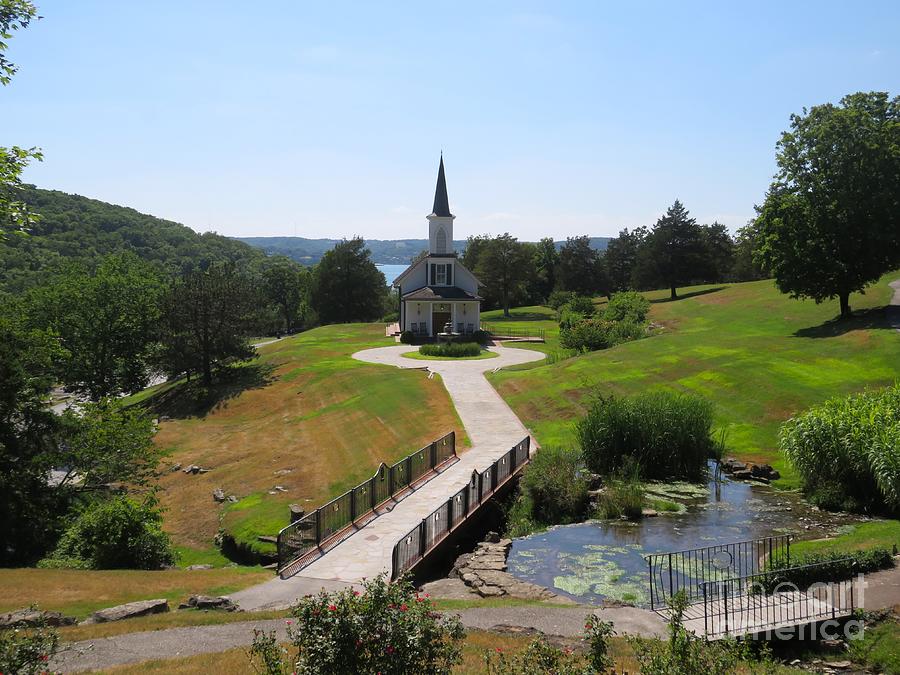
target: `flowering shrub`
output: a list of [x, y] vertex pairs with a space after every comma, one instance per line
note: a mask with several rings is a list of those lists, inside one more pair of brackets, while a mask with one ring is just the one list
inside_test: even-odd
[[[402, 673], [433, 674], [449, 673], [461, 659], [460, 642], [465, 634], [457, 616], [444, 616], [436, 612], [429, 597], [418, 594], [406, 578], [389, 584], [382, 574], [373, 580], [366, 582], [362, 592], [351, 589], [305, 597], [291, 610], [296, 622], [288, 627], [289, 639], [296, 651], [296, 666], [293, 671], [300, 675], [343, 675], [347, 673], [380, 673], [384, 675], [398, 675]], [[269, 658], [279, 650], [273, 636], [266, 643], [267, 637], [256, 635], [261, 647], [253, 663], [265, 675], [281, 675], [281, 659]]]
[[59, 639], [58, 633], [54, 629], [43, 626], [39, 626], [31, 628], [21, 627], [0, 630], [0, 673], [14, 673], [18, 675], [35, 675], [49, 672], [49, 661], [57, 651]]

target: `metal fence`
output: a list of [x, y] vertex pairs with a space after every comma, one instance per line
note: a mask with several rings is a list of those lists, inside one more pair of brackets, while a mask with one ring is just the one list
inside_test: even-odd
[[[855, 579], [825, 581], [834, 568], [835, 561], [825, 562], [756, 573], [734, 578], [701, 583], [699, 587], [702, 596], [703, 630], [708, 640], [728, 636], [737, 637], [847, 617], [856, 609], [857, 593], [854, 588]], [[697, 603], [695, 612], [699, 613], [701, 603]], [[699, 626], [699, 617], [694, 620]], [[852, 563], [849, 559], [841, 562]]]
[[496, 326], [493, 324], [482, 322], [481, 328], [495, 337], [501, 338], [505, 337], [510, 338], [535, 338], [543, 341], [545, 332], [543, 328], [537, 327], [533, 328], [523, 327], [509, 327], [501, 323]]
[[279, 573], [294, 573], [310, 562], [324, 545], [337, 538], [360, 519], [370, 514], [380, 505], [456, 456], [455, 441], [455, 432], [451, 432], [391, 466], [382, 463], [371, 478], [285, 527], [279, 532], [277, 540], [278, 565]]
[[703, 590], [701, 584], [749, 576], [762, 572], [767, 561], [777, 559], [790, 565], [790, 535], [777, 536], [668, 553], [652, 554], [645, 556], [649, 569], [651, 610], [667, 609], [669, 599], [677, 592], [684, 591], [688, 602], [700, 601]]
[[392, 554], [392, 569], [391, 578], [395, 579], [405, 571], [411, 569], [444, 539], [500, 487], [514, 476], [517, 471], [530, 460], [530, 438], [526, 437], [482, 472], [473, 471], [468, 483], [417, 525], [394, 546]]

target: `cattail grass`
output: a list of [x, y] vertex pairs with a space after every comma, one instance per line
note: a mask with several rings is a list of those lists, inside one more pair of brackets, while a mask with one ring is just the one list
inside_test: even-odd
[[584, 460], [592, 471], [602, 474], [614, 473], [630, 462], [636, 463], [644, 479], [675, 477], [698, 479], [704, 475], [707, 459], [714, 454], [715, 442], [711, 435], [713, 412], [711, 404], [705, 399], [680, 393], [660, 391], [646, 393], [630, 397], [599, 397], [576, 428]]

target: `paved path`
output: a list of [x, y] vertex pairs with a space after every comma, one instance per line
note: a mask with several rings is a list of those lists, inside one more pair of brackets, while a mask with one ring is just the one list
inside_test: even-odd
[[893, 295], [890, 301], [888, 309], [888, 319], [890, 326], [900, 331], [900, 279], [897, 279], [889, 284], [894, 291]]
[[536, 351], [498, 346], [492, 347], [499, 357], [478, 360], [442, 361], [412, 360], [400, 355], [414, 349], [407, 345], [368, 349], [354, 354], [354, 358], [371, 363], [408, 368], [426, 368], [442, 378], [473, 446], [461, 455], [458, 461], [420, 486], [413, 492], [295, 575], [285, 580], [278, 578], [232, 595], [233, 600], [246, 610], [287, 608], [301, 595], [315, 592], [325, 584], [330, 589], [353, 584], [391, 569], [391, 558], [394, 545], [428, 515], [468, 482], [473, 470], [483, 470], [527, 435], [528, 431], [486, 379], [482, 373], [506, 366], [544, 359], [544, 354]]
[[[114, 666], [159, 659], [166, 659], [221, 652], [232, 648], [250, 646], [254, 629], [267, 631], [276, 630], [286, 639], [285, 620], [273, 620], [239, 622], [227, 624], [178, 628], [127, 634], [75, 643], [66, 646], [66, 651], [55, 658], [50, 667], [65, 672], [76, 672], [109, 668]], [[549, 635], [577, 637], [583, 633], [584, 618], [592, 609], [585, 607], [566, 607], [525, 606], [496, 608], [472, 608], [457, 612], [466, 628], [488, 629], [501, 624], [537, 629]], [[665, 634], [664, 624], [655, 614], [631, 608], [605, 608], [593, 610], [602, 620], [613, 622], [617, 632], [652, 636]]]

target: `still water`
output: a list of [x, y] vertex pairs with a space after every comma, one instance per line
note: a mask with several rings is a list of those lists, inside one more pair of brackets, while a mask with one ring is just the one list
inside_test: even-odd
[[409, 265], [385, 264], [376, 264], [376, 266], [384, 275], [386, 279], [387, 285], [391, 285], [398, 275], [399, 276]]
[[717, 487], [712, 481], [708, 485], [674, 484], [658, 487], [661, 497], [688, 505], [683, 513], [644, 518], [638, 522], [614, 521], [595, 521], [552, 528], [544, 532], [514, 540], [508, 559], [508, 569], [514, 576], [546, 587], [584, 603], [600, 604], [606, 601], [620, 601], [639, 605], [648, 604], [647, 569], [644, 554], [690, 549], [781, 534], [799, 534], [806, 538], [835, 534], [854, 521], [850, 515], [821, 513], [794, 494], [775, 491], [767, 486], [726, 480]]

